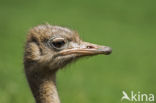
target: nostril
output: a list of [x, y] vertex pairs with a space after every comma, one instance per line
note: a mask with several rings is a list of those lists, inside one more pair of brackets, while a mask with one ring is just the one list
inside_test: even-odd
[[88, 49], [94, 48], [94, 46], [87, 46]]

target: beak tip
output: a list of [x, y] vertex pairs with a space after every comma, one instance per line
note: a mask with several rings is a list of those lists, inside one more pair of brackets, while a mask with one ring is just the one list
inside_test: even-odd
[[105, 55], [108, 55], [112, 53], [112, 48], [108, 47], [105, 47], [104, 52]]

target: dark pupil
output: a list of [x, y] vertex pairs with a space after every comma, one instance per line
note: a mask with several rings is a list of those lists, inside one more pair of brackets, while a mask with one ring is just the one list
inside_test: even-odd
[[65, 43], [63, 40], [62, 41], [52, 42], [53, 46], [58, 47], [56, 48], [61, 48]]

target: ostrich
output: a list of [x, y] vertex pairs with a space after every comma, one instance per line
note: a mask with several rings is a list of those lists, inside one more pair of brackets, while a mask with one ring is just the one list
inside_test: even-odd
[[71, 62], [78, 59], [79, 58], [87, 56], [91, 56], [99, 54], [103, 54], [107, 55], [111, 53], [111, 48], [106, 46], [102, 46], [82, 41], [79, 36], [77, 32], [64, 27], [56, 26], [52, 26], [48, 24], [44, 24], [46, 25], [39, 25], [35, 27], [30, 30], [27, 36], [27, 40], [25, 45], [24, 60], [24, 64], [25, 72], [29, 86], [30, 86], [32, 93], [35, 99], [36, 103], [60, 103], [59, 97], [58, 94], [56, 87], [56, 72], [61, 68], [62, 68]]

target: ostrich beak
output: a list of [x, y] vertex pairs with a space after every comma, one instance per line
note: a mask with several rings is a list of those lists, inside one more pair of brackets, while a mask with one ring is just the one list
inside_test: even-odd
[[86, 42], [81, 42], [81, 44], [79, 45], [73, 45], [72, 48], [68, 49], [66, 49], [60, 52], [61, 55], [65, 55], [76, 54], [80, 56], [86, 56], [93, 55], [102, 54], [107, 55], [111, 54], [112, 50], [111, 48], [107, 46], [103, 46], [99, 45]]

